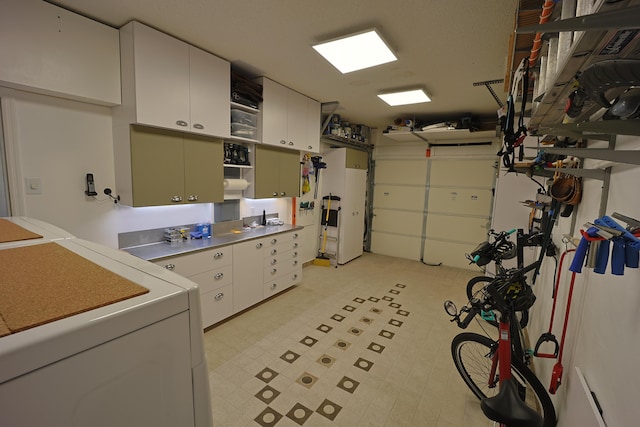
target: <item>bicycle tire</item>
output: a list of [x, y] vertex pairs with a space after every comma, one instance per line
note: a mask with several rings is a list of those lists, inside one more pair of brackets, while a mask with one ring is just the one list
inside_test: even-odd
[[[485, 276], [472, 277], [467, 283], [466, 288], [466, 293], [469, 300], [476, 298], [483, 302], [485, 299], [487, 294], [484, 290], [487, 285], [492, 282], [496, 278]], [[518, 312], [518, 316], [520, 321], [520, 327], [523, 328], [527, 326], [529, 317], [528, 316], [528, 310]], [[498, 325], [498, 320], [491, 320], [482, 318], [497, 329]], [[498, 314], [495, 318], [499, 318]]]
[[[463, 380], [478, 399], [494, 396], [499, 391], [498, 387], [490, 388], [487, 383], [492, 361], [489, 356], [497, 347], [497, 343], [486, 336], [474, 333], [465, 332], [458, 335], [452, 340], [451, 350], [454, 363]], [[552, 401], [545, 388], [531, 370], [518, 360], [512, 360], [511, 366], [512, 376], [520, 386], [521, 393], [525, 394], [523, 401], [542, 416], [544, 421], [543, 427], [556, 427], [556, 414]]]

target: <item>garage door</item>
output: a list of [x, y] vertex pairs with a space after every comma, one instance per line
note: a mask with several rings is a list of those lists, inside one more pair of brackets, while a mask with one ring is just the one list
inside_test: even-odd
[[375, 165], [371, 251], [376, 253], [456, 267], [470, 268], [464, 255], [486, 238], [487, 229], [490, 225], [497, 160], [495, 154], [497, 146], [479, 146], [431, 147], [430, 157], [426, 157], [427, 143], [411, 142], [381, 141], [374, 151]]

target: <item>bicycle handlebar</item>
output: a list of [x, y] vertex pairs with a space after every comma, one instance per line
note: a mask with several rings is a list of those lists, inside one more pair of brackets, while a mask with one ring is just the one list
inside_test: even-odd
[[463, 329], [466, 329], [472, 320], [481, 310], [477, 305], [479, 304], [474, 304], [468, 309], [468, 313], [462, 321], [458, 320], [457, 322], [459, 327]]

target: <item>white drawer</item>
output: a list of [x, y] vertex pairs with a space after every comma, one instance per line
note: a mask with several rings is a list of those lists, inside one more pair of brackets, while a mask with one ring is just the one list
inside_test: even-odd
[[210, 291], [232, 283], [233, 270], [232, 265], [226, 265], [219, 268], [190, 276], [188, 278], [199, 285], [201, 293], [205, 293]]
[[231, 316], [233, 313], [232, 309], [233, 301], [233, 289], [232, 285], [228, 285], [205, 293], [200, 294], [203, 329], [226, 318]]
[[186, 277], [190, 276], [233, 263], [232, 262], [232, 246], [226, 246], [224, 247], [205, 250], [169, 258], [154, 262], [156, 264], [173, 271]]
[[288, 258], [274, 265], [265, 265], [263, 275], [265, 283], [266, 282], [275, 278], [289, 273], [295, 269], [299, 268], [303, 265], [300, 260], [293, 258]]
[[264, 289], [264, 297], [267, 298], [276, 294], [300, 282], [302, 278], [302, 268], [300, 267], [295, 269], [294, 269], [286, 274], [265, 282]]

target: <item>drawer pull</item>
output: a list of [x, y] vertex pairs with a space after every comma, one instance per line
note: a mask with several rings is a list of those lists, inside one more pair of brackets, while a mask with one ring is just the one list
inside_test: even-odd
[[277, 254], [277, 250], [276, 249], [272, 249], [271, 251], [271, 255], [273, 255]]
[[264, 246], [263, 245], [262, 243], [258, 243], [257, 245], [256, 243], [256, 249], [260, 249]]
[[297, 273], [296, 275], [295, 273], [292, 277], [293, 280], [297, 279], [298, 277]]
[[294, 233], [293, 236], [293, 238], [298, 238], [299, 237], [298, 233]]
[[173, 270], [175, 269], [175, 265], [173, 264], [168, 264], [163, 267], [168, 270]]
[[297, 257], [298, 256], [298, 252], [293, 252], [293, 257]]
[[218, 293], [214, 296], [214, 300], [219, 301], [223, 299], [224, 295], [224, 293], [220, 292], [222, 293]]
[[297, 248], [299, 245], [296, 241], [293, 245], [293, 248]]
[[224, 254], [221, 252], [217, 252], [213, 255], [214, 259], [218, 259], [222, 258]]
[[272, 290], [276, 289], [277, 285], [277, 284], [274, 283], [269, 286], [271, 290]]
[[271, 244], [276, 244], [277, 243], [277, 239], [275, 238], [271, 240]]
[[271, 271], [271, 274], [275, 274], [277, 273], [277, 269], [275, 268], [274, 267]]
[[270, 263], [272, 264], [270, 265], [275, 265], [277, 263], [277, 259], [272, 259]]
[[224, 274], [222, 273], [218, 273], [214, 275], [214, 279], [219, 280], [219, 279], [223, 278]]
[[298, 263], [297, 259], [296, 261], [295, 259], [292, 263], [293, 266], [296, 266]]

